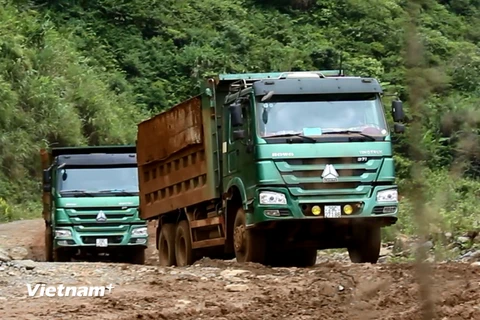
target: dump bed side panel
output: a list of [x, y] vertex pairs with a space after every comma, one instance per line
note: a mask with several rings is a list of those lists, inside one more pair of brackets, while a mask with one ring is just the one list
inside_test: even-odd
[[[43, 206], [42, 215], [44, 220], [48, 222], [52, 221], [51, 220], [51, 194], [52, 193], [43, 191], [42, 194], [42, 202]], [[51, 155], [49, 153], [46, 149], [42, 149], [40, 150], [40, 154], [41, 164], [42, 170], [47, 170], [50, 165], [52, 161]]]
[[211, 134], [203, 126], [202, 105], [201, 96], [196, 96], [178, 105], [139, 124], [137, 136], [137, 157], [139, 172], [141, 218], [148, 219], [170, 211], [199, 203], [210, 199], [215, 196], [210, 182], [214, 180], [208, 176], [209, 172], [207, 162], [211, 162], [211, 153], [207, 153], [206, 149], [211, 149]]
[[186, 101], [139, 124], [137, 135], [137, 156], [139, 165], [144, 165], [153, 162], [164, 160], [177, 152], [186, 148], [192, 145], [198, 145], [203, 143], [202, 122], [200, 97], [194, 97]]

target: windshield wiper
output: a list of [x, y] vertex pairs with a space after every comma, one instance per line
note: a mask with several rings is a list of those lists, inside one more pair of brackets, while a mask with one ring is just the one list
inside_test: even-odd
[[305, 136], [298, 133], [292, 133], [288, 134], [284, 134], [269, 136], [269, 138], [284, 137], [297, 137], [302, 139], [305, 140], [315, 143], [317, 142], [317, 140], [311, 137]]
[[124, 189], [102, 189], [104, 190], [99, 190], [98, 193], [115, 193], [121, 195], [136, 195], [136, 192], [131, 192], [127, 191]]
[[86, 190], [78, 189], [65, 189], [67, 190], [62, 190], [58, 193], [62, 194], [71, 193], [75, 195], [76, 196], [93, 196], [91, 192], [87, 192]]
[[358, 134], [369, 139], [371, 141], [376, 141], [376, 139], [374, 137], [367, 134], [362, 133], [361, 131], [349, 130], [343, 130], [341, 131], [333, 131], [323, 132], [322, 135], [329, 134]]

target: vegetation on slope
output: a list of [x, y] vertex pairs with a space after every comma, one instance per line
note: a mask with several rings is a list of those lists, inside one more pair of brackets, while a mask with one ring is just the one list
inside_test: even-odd
[[[404, 0], [282, 0], [270, 1], [248, 0], [176, 0], [146, 1], [132, 0], [36, 1], [17, 1], [3, 9], [4, 23], [0, 28], [2, 35], [0, 92], [8, 118], [2, 115], [0, 125], [6, 144], [2, 143], [0, 156], [4, 165], [0, 179], [0, 195], [13, 205], [21, 199], [37, 197], [38, 165], [37, 149], [45, 143], [67, 144], [120, 142], [131, 141], [135, 131], [135, 123], [149, 112], [157, 112], [176, 103], [197, 92], [198, 78], [213, 73], [282, 71], [338, 68], [340, 53], [343, 57], [343, 67], [351, 74], [378, 77], [390, 93], [398, 92], [402, 100], [407, 101], [408, 97], [406, 68], [404, 64], [405, 24], [408, 20]], [[480, 185], [477, 180], [480, 170], [479, 113], [476, 108], [480, 100], [479, 81], [480, 0], [423, 0], [420, 26], [428, 68], [419, 71], [429, 76], [423, 85], [431, 87], [433, 94], [426, 103], [421, 119], [423, 130], [422, 145], [427, 157], [425, 178], [429, 186], [429, 201], [435, 229], [460, 232], [480, 220], [480, 205], [477, 195]], [[406, 144], [408, 134], [396, 143], [398, 174], [402, 192], [408, 189], [411, 165]], [[414, 232], [408, 198], [403, 198], [402, 220], [394, 228], [404, 232]], [[452, 179], [451, 168], [461, 179]]]
[[[20, 212], [29, 216], [40, 216], [40, 149], [52, 145], [80, 145], [106, 143], [133, 143], [136, 135], [136, 123], [144, 117], [144, 112], [136, 105], [131, 91], [123, 90], [117, 83], [127, 83], [120, 71], [102, 69], [97, 63], [90, 63], [91, 59], [81, 52], [66, 33], [60, 33], [54, 25], [42, 14], [29, 10], [20, 10], [6, 1], [1, 1], [0, 16], [0, 107], [0, 219], [5, 220], [11, 219]], [[20, 204], [22, 208], [14, 208]]]

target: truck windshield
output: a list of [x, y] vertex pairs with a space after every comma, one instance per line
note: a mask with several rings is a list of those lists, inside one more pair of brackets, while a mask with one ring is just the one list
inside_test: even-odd
[[[262, 102], [258, 99], [256, 105], [257, 129], [260, 136], [269, 137], [292, 134], [301, 134], [307, 136], [321, 136], [322, 134], [338, 132], [344, 134], [352, 131], [359, 132], [374, 136], [385, 136], [388, 132], [382, 104], [378, 94], [332, 94], [310, 95], [274, 95], [268, 101]], [[268, 114], [266, 125], [262, 116], [264, 111]]]
[[111, 168], [67, 168], [59, 169], [57, 180], [58, 184], [57, 188], [60, 193], [84, 193], [90, 195], [120, 193], [126, 195], [135, 195], [139, 192], [138, 181], [138, 173], [136, 167]]

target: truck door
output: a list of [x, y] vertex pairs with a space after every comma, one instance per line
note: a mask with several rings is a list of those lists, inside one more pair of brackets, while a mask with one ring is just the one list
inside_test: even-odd
[[226, 123], [223, 135], [222, 151], [223, 157], [223, 167], [224, 185], [226, 188], [233, 179], [243, 184], [247, 194], [247, 198], [250, 199], [254, 196], [256, 173], [255, 159], [253, 151], [252, 122], [253, 124], [252, 111], [252, 103], [246, 96], [243, 100], [234, 102], [233, 104], [240, 104], [241, 108], [242, 124], [235, 126], [235, 120], [229, 110], [232, 104], [224, 106]]

